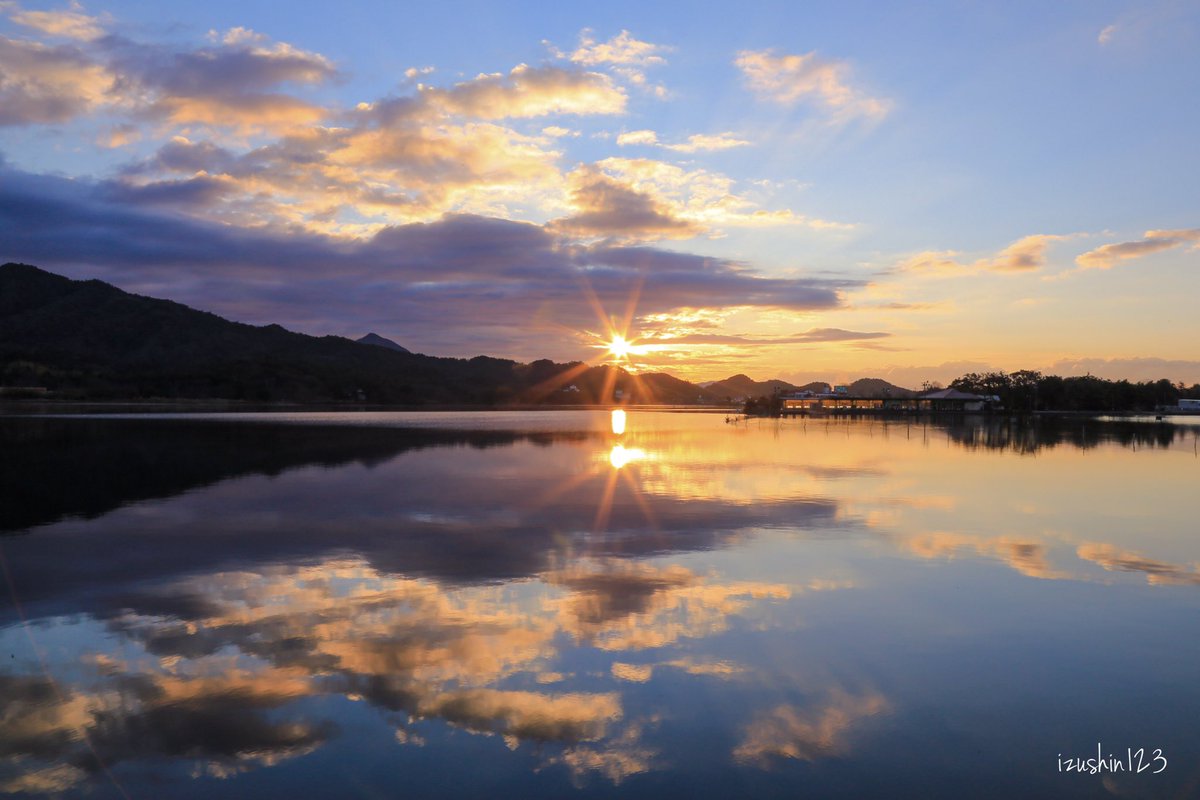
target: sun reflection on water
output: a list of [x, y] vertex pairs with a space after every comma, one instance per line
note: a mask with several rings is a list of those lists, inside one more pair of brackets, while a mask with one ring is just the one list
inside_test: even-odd
[[609, 454], [609, 460], [612, 466], [616, 469], [620, 469], [630, 463], [644, 459], [647, 455], [645, 451], [639, 448], [627, 448], [620, 444], [615, 444]]

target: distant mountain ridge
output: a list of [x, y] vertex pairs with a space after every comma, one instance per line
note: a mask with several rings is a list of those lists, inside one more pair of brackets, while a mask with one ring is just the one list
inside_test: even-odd
[[226, 399], [265, 402], [364, 402], [415, 405], [496, 405], [516, 403], [582, 404], [610, 402], [619, 390], [622, 400], [638, 403], [712, 403], [713, 396], [701, 388], [665, 374], [632, 375], [621, 368], [541, 360], [528, 364], [484, 356], [468, 359], [440, 358], [410, 353], [399, 347], [369, 346], [338, 336], [317, 337], [288, 331], [278, 325], [256, 326], [235, 322], [170, 301], [133, 295], [99, 280], [76, 281], [28, 265], [10, 263], [0, 266], [0, 387], [40, 387], [66, 399]]
[[[265, 402], [361, 402], [415, 405], [576, 404], [609, 403], [616, 398], [631, 403], [716, 404], [782, 392], [830, 390], [828, 384], [818, 382], [799, 387], [781, 380], [755, 381], [743, 374], [702, 386], [662, 373], [630, 373], [620, 367], [540, 360], [527, 364], [482, 355], [471, 359], [441, 358], [413, 353], [393, 341], [372, 332], [356, 341], [336, 336], [313, 336], [292, 332], [276, 324], [257, 326], [239, 323], [171, 301], [135, 295], [98, 280], [76, 281], [29, 265], [10, 263], [0, 266], [0, 388], [39, 387], [65, 399], [224, 399]], [[862, 379], [851, 386], [851, 392], [877, 396], [908, 396], [914, 393], [878, 379]]]
[[[770, 396], [776, 393], [812, 392], [817, 394], [830, 392], [834, 389], [830, 384], [818, 381], [799, 386], [777, 379], [762, 381], [756, 381], [744, 374], [738, 374], [725, 379], [704, 384], [705, 388], [719, 398], [735, 402], [742, 399]], [[919, 394], [912, 390], [897, 386], [879, 378], [864, 378], [855, 381], [847, 387], [847, 394], [862, 397], [911, 397]]]

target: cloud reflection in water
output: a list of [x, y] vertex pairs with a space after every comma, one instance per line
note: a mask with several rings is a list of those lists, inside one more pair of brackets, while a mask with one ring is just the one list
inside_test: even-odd
[[[726, 426], [717, 417], [628, 413], [621, 433], [607, 411], [576, 434], [313, 429], [297, 426], [152, 426], [43, 422], [12, 442], [23, 455], [55, 454], [26, 462], [45, 491], [11, 518], [38, 522], [1, 542], [35, 637], [50, 642], [52, 685], [31, 658], [13, 659], [1, 675], [3, 790], [46, 794], [100, 786], [104, 764], [120, 778], [152, 771], [158, 781], [225, 778], [290, 765], [338, 748], [350, 722], [371, 714], [403, 750], [454, 751], [456, 736], [497, 743], [505, 755], [546, 779], [625, 782], [697, 766], [682, 743], [699, 734], [726, 741], [720, 756], [705, 752], [704, 762], [771, 774], [850, 755], [906, 710], [887, 669], [849, 674], [832, 667], [840, 653], [873, 654], [873, 639], [843, 639], [921, 590], [916, 583], [864, 613], [857, 603], [892, 575], [887, 557], [941, 564], [929, 583], [971, 565], [1003, 564], [1008, 581], [1113, 581], [1127, 573], [1181, 592], [1198, 583], [1188, 540], [1131, 526], [1119, 517], [1123, 480], [1104, 459], [1155, 456], [1087, 433], [1081, 446], [1056, 431], [1035, 460], [1015, 456], [1037, 441], [1027, 429], [826, 423]], [[1185, 471], [1156, 475], [1159, 522], [1183, 520]], [[84, 495], [72, 484], [114, 456], [148, 480], [98, 479], [104, 490]], [[22, 653], [24, 631], [11, 625], [0, 636], [13, 652]], [[1175, 452], [1158, 430], [1154, 446]], [[810, 606], [814, 633], [799, 619]]]

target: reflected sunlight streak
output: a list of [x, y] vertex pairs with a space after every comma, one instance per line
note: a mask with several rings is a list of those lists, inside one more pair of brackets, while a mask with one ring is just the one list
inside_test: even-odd
[[629, 464], [646, 458], [646, 452], [639, 448], [627, 448], [620, 444], [615, 444], [609, 454], [609, 460], [612, 466], [618, 470]]

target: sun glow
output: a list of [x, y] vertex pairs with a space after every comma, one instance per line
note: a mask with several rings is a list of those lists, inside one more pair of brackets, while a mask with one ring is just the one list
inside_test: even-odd
[[608, 345], [608, 353], [618, 360], [626, 360], [634, 350], [633, 344], [625, 339], [622, 335], [614, 334]]
[[647, 454], [643, 449], [637, 448], [627, 448], [620, 444], [616, 444], [612, 448], [609, 454], [609, 461], [613, 468], [619, 470], [632, 462], [639, 461], [646, 458]]

